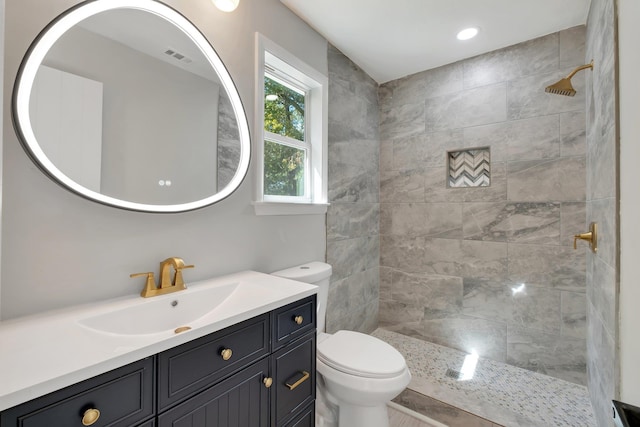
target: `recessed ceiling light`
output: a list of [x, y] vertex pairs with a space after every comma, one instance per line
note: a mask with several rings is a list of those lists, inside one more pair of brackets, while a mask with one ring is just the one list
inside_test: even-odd
[[474, 37], [478, 34], [479, 30], [477, 27], [471, 27], [465, 29], [461, 31], [457, 34], [457, 38], [460, 40], [466, 40], [470, 39]]

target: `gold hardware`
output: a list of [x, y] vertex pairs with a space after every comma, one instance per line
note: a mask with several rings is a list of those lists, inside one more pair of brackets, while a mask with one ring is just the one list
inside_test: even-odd
[[231, 358], [233, 353], [231, 349], [223, 349], [220, 354], [223, 360], [227, 361], [228, 360]]
[[584, 69], [588, 68], [593, 69], [593, 59], [591, 63], [580, 66], [575, 69], [566, 77], [555, 83], [545, 88], [545, 92], [553, 94], [557, 94], [562, 95], [569, 96], [573, 97], [576, 93], [576, 92], [571, 83], [571, 78], [578, 72]]
[[294, 317], [294, 321], [297, 325], [301, 325], [303, 322], [303, 316], [299, 316], [299, 315]]
[[82, 418], [82, 424], [85, 426], [90, 426], [94, 424], [99, 418], [100, 416], [100, 412], [98, 409], [92, 408], [85, 411]]
[[[188, 268], [194, 268], [194, 265], [184, 265], [184, 261], [180, 258], [175, 257], [171, 257], [160, 263], [160, 281], [159, 285], [156, 285], [154, 275], [152, 272], [131, 274], [130, 277], [138, 277], [143, 275], [147, 275], [147, 280], [144, 288], [140, 295], [145, 298], [162, 295], [183, 290], [186, 289], [182, 274], [182, 270]], [[171, 268], [172, 266], [175, 272], [172, 281], [171, 276]]]
[[597, 224], [594, 222], [592, 222], [589, 227], [589, 232], [574, 235], [574, 249], [577, 249], [577, 240], [583, 240], [588, 241], [592, 252], [597, 253], [597, 240], [598, 236], [597, 231]]
[[144, 273], [136, 273], [130, 274], [131, 279], [132, 278], [143, 276], [147, 276], [146, 284], [141, 293], [141, 297], [147, 297], [155, 295], [157, 288], [155, 281], [154, 274], [153, 272], [148, 272]]
[[191, 329], [191, 327], [187, 326], [181, 326], [183, 327], [176, 328], [174, 331], [176, 334], [187, 331]]
[[264, 385], [266, 388], [270, 388], [272, 386], [273, 380], [271, 377], [265, 377], [263, 380]]
[[294, 383], [293, 384], [285, 383], [286, 386], [291, 390], [293, 390], [308, 379], [309, 379], [310, 375], [307, 371], [302, 371], [301, 373], [303, 376]]

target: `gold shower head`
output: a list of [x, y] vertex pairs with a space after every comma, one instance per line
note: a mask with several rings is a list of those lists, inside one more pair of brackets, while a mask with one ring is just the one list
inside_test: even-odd
[[589, 68], [593, 69], [593, 60], [591, 63], [580, 66], [575, 69], [566, 77], [562, 79], [556, 83], [545, 88], [545, 92], [555, 94], [573, 97], [576, 93], [576, 92], [571, 83], [571, 78], [579, 71]]

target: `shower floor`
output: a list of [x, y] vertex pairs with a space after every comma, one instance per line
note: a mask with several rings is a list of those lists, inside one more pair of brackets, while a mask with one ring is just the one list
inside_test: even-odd
[[[371, 334], [392, 345], [404, 355], [413, 377], [408, 388], [416, 393], [402, 394], [397, 402], [417, 412], [428, 411], [429, 401], [439, 401], [497, 424], [510, 427], [570, 427], [595, 427], [596, 423], [586, 387], [484, 358], [479, 358], [473, 370], [469, 369], [469, 363], [465, 366], [466, 353], [420, 340], [397, 333], [378, 328]], [[426, 396], [423, 403], [419, 401], [422, 395]], [[428, 417], [437, 419], [428, 413], [423, 413]]]

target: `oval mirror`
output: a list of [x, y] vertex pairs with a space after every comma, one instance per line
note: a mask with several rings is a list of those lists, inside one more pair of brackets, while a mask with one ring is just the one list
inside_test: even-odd
[[86, 198], [115, 207], [146, 212], [183, 212], [203, 207], [226, 198], [241, 184], [249, 168], [250, 143], [247, 119], [237, 90], [223, 63], [207, 40], [193, 24], [175, 10], [155, 0], [94, 0], [82, 3], [59, 16], [42, 31], [31, 46], [21, 64], [13, 95], [13, 120], [21, 142], [32, 159], [49, 177], [66, 188]]

